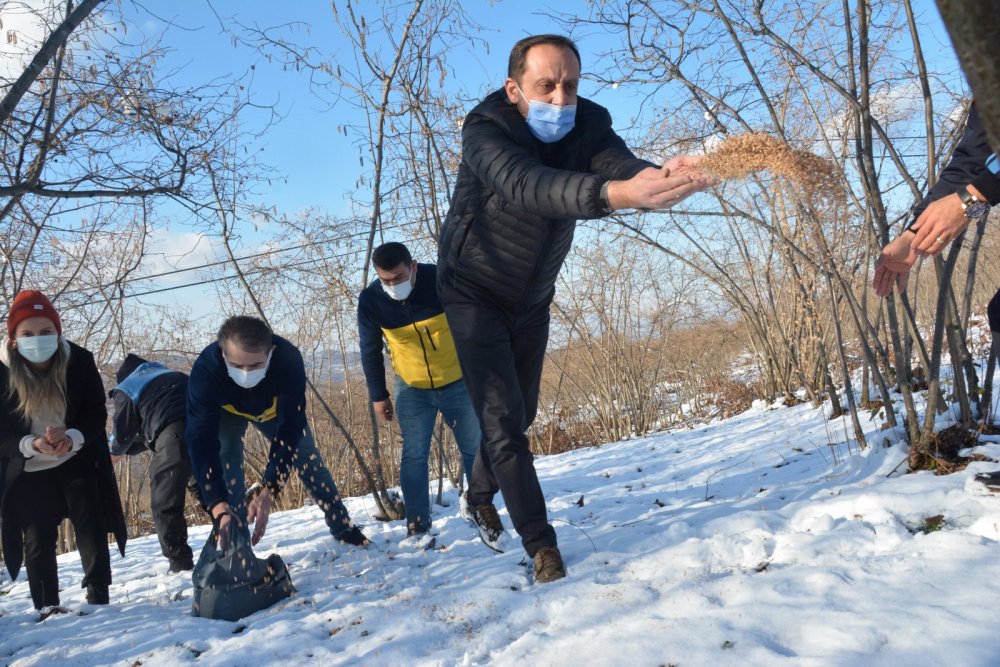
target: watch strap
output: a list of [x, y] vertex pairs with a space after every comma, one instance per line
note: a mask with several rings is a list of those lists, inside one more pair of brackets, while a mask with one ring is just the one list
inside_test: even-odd
[[962, 202], [963, 208], [964, 209], [975, 202], [979, 201], [977, 197], [969, 192], [967, 185], [959, 190], [957, 194], [958, 194]]
[[959, 190], [958, 194], [962, 202], [964, 216], [970, 220], [979, 218], [987, 213], [990, 209], [990, 205], [971, 193], [967, 186]]

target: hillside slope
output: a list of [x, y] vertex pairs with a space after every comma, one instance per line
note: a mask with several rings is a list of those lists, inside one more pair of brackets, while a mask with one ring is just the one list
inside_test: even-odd
[[[64, 604], [83, 615], [58, 615], [37, 623], [25, 577], [0, 583], [0, 665], [260, 665], [264, 664], [607, 665], [996, 665], [1000, 646], [991, 608], [1000, 595], [1000, 500], [971, 481], [974, 473], [992, 467], [980, 462], [953, 476], [902, 475], [903, 447], [878, 445], [860, 453], [827, 443], [846, 429], [807, 404], [789, 408], [757, 408], [737, 417], [692, 430], [672, 432], [536, 460], [570, 575], [563, 581], [534, 586], [518, 545], [498, 556], [481, 545], [472, 528], [458, 516], [457, 490], [447, 492], [451, 507], [434, 507], [437, 548], [425, 551], [405, 547], [403, 521], [385, 525], [369, 519], [375, 505], [367, 498], [348, 499], [349, 510], [375, 541], [367, 550], [348, 550], [328, 536], [317, 507], [275, 514], [257, 553], [280, 552], [290, 566], [298, 597], [235, 623], [192, 618], [190, 577], [168, 574], [154, 535], [132, 541], [125, 559], [113, 557], [112, 605], [94, 608], [83, 601], [78, 557], [71, 553], [59, 559]], [[1000, 460], [1000, 444], [986, 443], [976, 451]], [[191, 545], [200, 550], [208, 529], [194, 528]], [[872, 441], [886, 439], [873, 423], [865, 424]]]

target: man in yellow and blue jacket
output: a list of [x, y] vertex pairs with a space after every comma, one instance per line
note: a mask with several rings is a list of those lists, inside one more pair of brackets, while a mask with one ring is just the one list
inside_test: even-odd
[[428, 533], [431, 524], [428, 479], [428, 457], [434, 424], [439, 411], [455, 436], [467, 477], [471, 474], [481, 436], [478, 421], [467, 394], [450, 329], [436, 290], [436, 265], [416, 263], [405, 245], [391, 241], [375, 249], [371, 258], [378, 277], [360, 293], [358, 307], [358, 323], [362, 366], [375, 412], [385, 422], [394, 418], [393, 402], [387, 388], [383, 352], [383, 338], [395, 372], [395, 408], [403, 438], [400, 480], [406, 511], [408, 537]]

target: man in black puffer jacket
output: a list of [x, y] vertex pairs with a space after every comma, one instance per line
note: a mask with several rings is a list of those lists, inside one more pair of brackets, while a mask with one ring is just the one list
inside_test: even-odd
[[137, 454], [149, 448], [153, 453], [150, 468], [152, 514], [162, 553], [168, 560], [171, 573], [193, 569], [193, 555], [187, 539], [187, 527], [184, 513], [186, 494], [192, 475], [192, 468], [184, 438], [188, 376], [183, 373], [172, 370], [156, 362], [148, 362], [135, 354], [129, 354], [116, 372], [117, 386], [108, 393], [114, 402], [113, 436], [109, 447], [115, 463], [123, 456]]
[[572, 244], [576, 220], [603, 217], [620, 208], [664, 209], [711, 183], [696, 171], [697, 159], [678, 157], [659, 167], [635, 157], [612, 128], [608, 110], [576, 95], [581, 72], [579, 54], [572, 40], [556, 35], [539, 35], [520, 40], [512, 49], [505, 86], [484, 99], [466, 118], [463, 127], [463, 155], [450, 210], [439, 242], [438, 289], [451, 327], [463, 374], [484, 435], [467, 495], [470, 514], [488, 545], [504, 531], [491, 501], [499, 489], [527, 554], [533, 558], [537, 582], [551, 581], [565, 575], [525, 432], [535, 416], [555, 281]]

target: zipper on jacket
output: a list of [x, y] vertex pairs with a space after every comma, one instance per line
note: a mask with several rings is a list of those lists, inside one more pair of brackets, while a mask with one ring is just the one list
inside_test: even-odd
[[431, 371], [430, 363], [424, 342], [418, 326], [415, 320], [415, 316], [411, 306], [407, 302], [406, 306], [410, 316], [411, 324], [420, 342], [429, 381], [432, 389], [436, 388]]
[[438, 351], [436, 346], [433, 341], [429, 328], [425, 324], [424, 331], [426, 334], [432, 348], [435, 352]]

